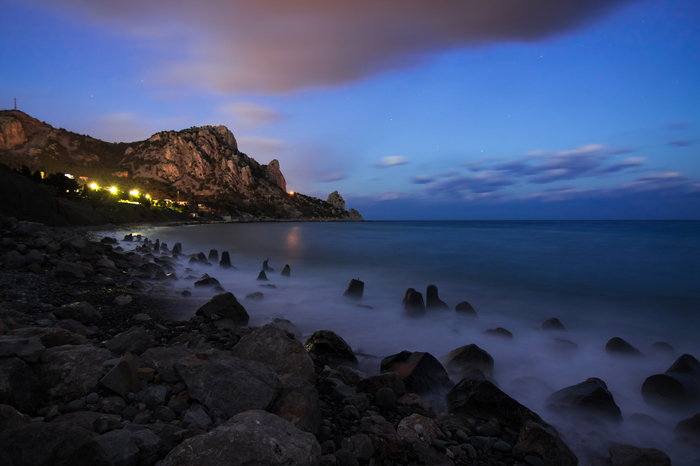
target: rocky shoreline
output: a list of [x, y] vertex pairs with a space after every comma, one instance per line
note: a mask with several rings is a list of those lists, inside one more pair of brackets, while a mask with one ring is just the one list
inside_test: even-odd
[[[1, 217], [0, 228], [0, 465], [183, 465], [188, 464], [409, 465], [595, 465], [671, 464], [667, 455], [658, 449], [612, 443], [604, 456], [595, 453], [578, 458], [552, 425], [502, 391], [490, 378], [494, 359], [475, 344], [457, 348], [441, 362], [428, 353], [406, 351], [382, 358], [380, 375], [362, 373], [360, 360], [371, 356], [355, 353], [339, 334], [320, 329], [304, 340], [292, 322], [278, 319], [258, 328], [248, 326], [249, 317], [241, 302], [221, 288], [209, 302], [195, 303], [196, 314], [184, 322], [168, 320], [175, 308], [192, 309], [193, 302], [175, 295], [173, 284], [177, 281], [172, 264], [209, 259], [143, 244], [129, 251], [112, 238], [94, 239], [87, 230], [62, 229]], [[553, 404], [563, 411], [602, 419], [615, 417], [615, 407], [603, 380], [591, 379], [553, 395]], [[685, 421], [684, 443], [697, 444], [700, 415]], [[677, 371], [692, 375], [697, 360], [685, 354]], [[218, 286], [213, 277], [186, 277], [199, 286]], [[587, 401], [571, 404], [572, 392]]]

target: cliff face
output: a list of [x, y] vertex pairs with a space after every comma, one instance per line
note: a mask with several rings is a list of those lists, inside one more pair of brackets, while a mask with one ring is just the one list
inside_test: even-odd
[[244, 213], [255, 216], [267, 216], [275, 218], [317, 218], [350, 219], [345, 209], [321, 200], [299, 194], [291, 195], [286, 192], [286, 182], [277, 159], [264, 166], [240, 151], [234, 136], [225, 126], [194, 127], [180, 131], [165, 131], [157, 133], [146, 140], [129, 143], [109, 143], [51, 126], [19, 111], [0, 111], [0, 162], [17, 169], [25, 165], [34, 171], [71, 173], [80, 184], [95, 182], [102, 186], [115, 184], [125, 189], [146, 189], [156, 197], [174, 197], [177, 190], [183, 199], [198, 202], [207, 202], [222, 206], [233, 215]]

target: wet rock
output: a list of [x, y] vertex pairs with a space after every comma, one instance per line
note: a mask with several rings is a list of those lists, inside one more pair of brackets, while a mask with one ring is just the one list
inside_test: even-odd
[[232, 351], [232, 355], [239, 358], [257, 361], [267, 365], [279, 376], [286, 374], [291, 374], [304, 380], [313, 385], [316, 383], [313, 361], [300, 341], [294, 338], [290, 338], [286, 332], [271, 324], [268, 324], [242, 337]]
[[419, 316], [425, 314], [426, 311], [424, 303], [422, 294], [419, 292], [412, 289], [408, 289], [405, 296], [405, 302], [404, 309], [407, 315], [412, 316]]
[[260, 301], [264, 299], [264, 296], [262, 292], [255, 292], [245, 296], [245, 299], [254, 300]]
[[225, 268], [231, 268], [233, 267], [231, 262], [230, 255], [228, 251], [223, 251], [221, 257], [221, 259], [219, 263], [219, 266]]
[[501, 338], [508, 340], [512, 340], [513, 336], [511, 332], [502, 327], [498, 327], [494, 329], [488, 329], [483, 332], [483, 334], [496, 337]]
[[371, 440], [366, 434], [357, 434], [348, 438], [344, 438], [341, 443], [342, 448], [347, 450], [356, 458], [363, 461], [369, 461], [374, 454], [375, 450]]
[[429, 445], [422, 442], [413, 442], [413, 451], [418, 457], [421, 464], [427, 464], [433, 466], [453, 466], [454, 462], [443, 452], [437, 450], [435, 446], [441, 445], [446, 453], [447, 449], [436, 440], [433, 445]]
[[350, 346], [339, 336], [334, 332], [327, 330], [320, 330], [313, 333], [307, 340], [304, 345], [307, 352], [321, 364], [335, 366], [345, 364], [353, 367], [357, 366], [358, 361]]
[[384, 387], [377, 390], [375, 397], [375, 404], [381, 409], [392, 411], [396, 410], [396, 396], [391, 388]]
[[474, 344], [463, 346], [452, 351], [443, 359], [449, 375], [453, 375], [460, 380], [473, 370], [478, 369], [483, 373], [485, 377], [492, 377], [494, 370], [494, 361], [491, 355], [487, 352]]
[[211, 350], [210, 354], [204, 360], [194, 356], [183, 359], [176, 364], [175, 368], [178, 374], [187, 386], [190, 397], [199, 401], [210, 409], [214, 408], [222, 410], [227, 416], [231, 417], [241, 412], [253, 409], [269, 409], [281, 390], [281, 383], [278, 377], [268, 366], [256, 361], [244, 360]]
[[281, 329], [290, 334], [294, 335], [294, 337], [300, 340], [302, 336], [301, 331], [290, 321], [286, 319], [276, 318], [270, 323], [273, 325]]
[[150, 348], [141, 355], [141, 365], [155, 370], [156, 374], [159, 374], [164, 382], [172, 383], [176, 383], [181, 381], [174, 367], [181, 359], [191, 356], [193, 354], [183, 348], [165, 347], [158, 347], [154, 348]]
[[463, 315], [465, 315], [471, 317], [478, 317], [478, 316], [471, 304], [466, 301], [464, 301], [460, 303], [455, 307], [455, 311]]
[[682, 409], [697, 406], [700, 402], [700, 362], [689, 354], [684, 354], [675, 361], [664, 374], [652, 375], [645, 380], [641, 389], [643, 397], [646, 403], [657, 407], [668, 409]]
[[377, 375], [364, 378], [357, 382], [358, 389], [363, 392], [369, 393], [375, 396], [378, 390], [382, 388], [390, 388], [398, 399], [406, 394], [406, 388], [403, 380], [400, 375], [394, 372], [387, 372]]
[[553, 349], [558, 353], [564, 355], [568, 355], [578, 350], [578, 345], [571, 341], [559, 338], [555, 338], [552, 344]]
[[102, 399], [102, 412], [109, 414], [118, 414], [122, 412], [126, 406], [126, 403], [122, 397], [110, 396]]
[[134, 326], [128, 330], [118, 334], [106, 343], [106, 348], [116, 354], [123, 354], [127, 352], [139, 355], [155, 344], [155, 339], [147, 330], [139, 326]]
[[49, 396], [53, 398], [68, 396], [81, 397], [89, 393], [94, 389], [102, 375], [102, 359], [97, 350], [92, 345], [81, 345], [75, 346], [67, 345], [47, 349], [43, 354], [37, 369], [41, 384], [46, 389]]
[[438, 290], [437, 286], [433, 285], [428, 285], [426, 292], [426, 310], [450, 310], [449, 306], [441, 300], [438, 296]]
[[269, 272], [274, 273], [274, 269], [270, 267], [269, 268], [268, 261], [269, 263], [269, 258], [264, 261], [263, 260], [262, 270], [266, 272]]
[[607, 342], [605, 348], [607, 353], [612, 355], [627, 356], [632, 356], [636, 357], [643, 356], [641, 352], [623, 339], [618, 337], [614, 337]]
[[120, 395], [124, 396], [131, 392], [137, 392], [139, 389], [138, 364], [137, 357], [127, 352], [112, 369], [103, 377], [99, 381], [100, 385]]
[[430, 417], [435, 417], [435, 411], [431, 403], [414, 393], [410, 393], [398, 398], [397, 402], [401, 405], [408, 406], [414, 413]]
[[678, 423], [673, 431], [681, 434], [689, 435], [696, 438], [696, 439], [700, 440], [700, 413], [689, 418], [682, 420]]
[[211, 319], [211, 315], [216, 315], [222, 318], [229, 318], [237, 323], [246, 324], [249, 320], [249, 316], [244, 307], [238, 301], [232, 293], [228, 292], [216, 295], [196, 311], [196, 315]]
[[208, 255], [207, 260], [213, 263], [215, 263], [219, 262], [219, 254], [217, 249], [211, 249]]
[[654, 355], [663, 356], [675, 356], [676, 353], [673, 347], [669, 344], [665, 342], [655, 342], [650, 346], [649, 350], [650, 354]]
[[256, 464], [294, 464], [300, 466], [314, 466], [320, 464], [321, 448], [313, 435], [298, 429], [288, 422], [273, 414], [258, 410], [253, 410], [240, 413], [211, 432], [188, 439], [168, 454], [161, 466], [169, 466], [189, 464], [206, 464], [214, 466], [230, 466]]
[[281, 275], [286, 277], [290, 277], [291, 273], [291, 270], [289, 265], [287, 263], [282, 270]]
[[269, 281], [269, 280], [264, 270], [261, 270], [257, 278], [257, 280], [265, 281]]
[[383, 417], [377, 415], [362, 419], [360, 426], [360, 433], [366, 435], [370, 439], [375, 450], [375, 454], [383, 459], [398, 462], [405, 465], [407, 459], [406, 452], [401, 438], [397, 433], [393, 425], [387, 422]]
[[210, 277], [205, 277], [195, 282], [194, 285], [196, 287], [219, 287], [221, 286], [219, 282], [216, 278]]
[[102, 317], [100, 313], [96, 310], [88, 302], [76, 302], [68, 305], [64, 305], [57, 309], [53, 310], [54, 315], [59, 319], [70, 319], [78, 321], [84, 324], [89, 324], [100, 321]]
[[[147, 429], [136, 431], [132, 431], [134, 440], [139, 450], [139, 461], [143, 464], [149, 464], [156, 461], [158, 452], [163, 445], [159, 437], [151, 431]], [[148, 461], [148, 459], [152, 459], [152, 461]]]
[[429, 444], [436, 439], [442, 434], [439, 428], [432, 419], [418, 414], [413, 414], [402, 419], [399, 423], [397, 430], [398, 435], [405, 440], [412, 442], [420, 441]]
[[542, 329], [545, 330], [561, 331], [565, 331], [566, 329], [562, 323], [556, 318], [551, 318], [547, 320], [542, 324]]
[[199, 407], [196, 409], [187, 411], [184, 416], [182, 423], [184, 427], [188, 427], [195, 426], [201, 430], [206, 431], [213, 424], [213, 420]]
[[423, 394], [435, 391], [452, 388], [453, 384], [444, 368], [436, 358], [429, 353], [423, 352], [413, 352], [403, 351], [400, 353], [392, 355], [382, 360], [380, 367], [380, 372], [395, 372], [401, 377], [408, 391]]
[[100, 436], [96, 440], [97, 442], [116, 466], [137, 466], [139, 457], [139, 449], [136, 443], [133, 433], [127, 430], [119, 429], [108, 432]]
[[[15, 335], [23, 337], [38, 337], [42, 345], [47, 348], [56, 346], [85, 344], [87, 340], [84, 336], [62, 328], [30, 327], [32, 328], [27, 328], [17, 329], [10, 332], [11, 335]], [[0, 342], [0, 347], [3, 345]], [[0, 353], [3, 351], [0, 348]]]
[[[520, 430], [516, 445], [518, 450], [528, 452], [525, 458], [526, 463], [532, 465], [541, 464], [545, 466], [576, 466], [578, 463], [578, 459], [568, 447], [560, 438], [554, 428], [546, 424], [532, 421], [527, 421]], [[530, 452], [539, 454], [539, 456], [535, 456]]]
[[301, 430], [315, 434], [319, 432], [322, 422], [322, 417], [318, 392], [312, 384], [300, 378], [289, 374], [281, 377], [282, 388], [277, 399], [269, 411], [288, 421]]
[[619, 423], [622, 419], [620, 409], [616, 404], [613, 397], [603, 380], [596, 378], [589, 378], [584, 382], [559, 390], [554, 393], [547, 398], [546, 403], [548, 409], [561, 415], [574, 415], [591, 416]]
[[351, 280], [343, 295], [345, 297], [353, 299], [362, 299], [363, 295], [364, 287], [364, 283], [358, 279], [351, 279]]
[[115, 466], [111, 459], [93, 437], [92, 432], [75, 426], [35, 422], [20, 426], [0, 432], [0, 464], [9, 465], [41, 465], [64, 466]]
[[612, 466], [671, 466], [671, 459], [663, 452], [654, 448], [643, 448], [627, 445], [614, 443], [608, 447]]

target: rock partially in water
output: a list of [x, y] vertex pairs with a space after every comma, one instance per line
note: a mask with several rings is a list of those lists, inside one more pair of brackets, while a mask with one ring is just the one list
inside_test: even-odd
[[607, 342], [605, 348], [607, 353], [612, 355], [621, 356], [625, 356], [638, 357], [643, 356], [641, 352], [636, 348], [623, 339], [619, 337], [614, 337]]
[[505, 339], [510, 340], [514, 339], [513, 338], [513, 334], [509, 331], [504, 328], [500, 327], [498, 327], [494, 329], [488, 329], [483, 332], [483, 333], [487, 335]]
[[211, 315], [216, 315], [222, 318], [229, 318], [238, 323], [246, 324], [249, 320], [249, 316], [243, 305], [241, 305], [233, 294], [229, 292], [225, 292], [217, 295], [212, 298], [196, 311], [196, 315], [211, 319]]
[[426, 292], [426, 310], [450, 310], [449, 306], [438, 297], [438, 290], [437, 286], [433, 285], [428, 285]]
[[598, 378], [589, 378], [586, 381], [557, 391], [548, 397], [546, 401], [548, 409], [563, 416], [576, 415], [584, 417], [589, 416], [595, 417], [614, 422], [619, 422], [622, 420], [620, 408], [616, 405], [613, 395], [608, 389], [604, 381]]
[[700, 362], [691, 355], [685, 353], [675, 361], [664, 374], [653, 375], [647, 378], [642, 385], [641, 391], [645, 402], [650, 405], [666, 409], [678, 409], [691, 408], [700, 404]]
[[633, 466], [637, 465], [650, 466], [671, 466], [671, 460], [664, 452], [655, 448], [644, 448], [623, 444], [613, 443], [608, 449], [612, 466]]
[[398, 374], [402, 379], [408, 391], [420, 394], [425, 394], [442, 390], [449, 390], [454, 384], [450, 379], [445, 369], [437, 359], [429, 353], [425, 352], [416, 352], [402, 351], [402, 352], [389, 356], [382, 360], [380, 367], [380, 372], [393, 372]]
[[463, 315], [465, 315], [471, 317], [478, 317], [478, 316], [475, 310], [469, 302], [465, 301], [464, 301], [460, 303], [455, 307], [455, 311]]
[[353, 299], [362, 299], [363, 295], [364, 287], [364, 283], [358, 279], [351, 279], [351, 280], [343, 295], [345, 297]]
[[291, 270], [289, 264], [286, 264], [283, 269], [281, 273], [281, 275], [286, 277], [290, 277], [291, 273]]
[[465, 377], [467, 373], [474, 369], [478, 369], [487, 377], [492, 377], [494, 369], [494, 361], [492, 356], [487, 352], [474, 344], [463, 346], [452, 351], [442, 359], [449, 374], [454, 375], [460, 380]]
[[424, 303], [423, 297], [421, 293], [413, 289], [409, 288], [406, 292], [404, 300], [405, 300], [405, 305], [404, 309], [407, 315], [412, 316], [420, 316], [426, 314], [426, 309]]
[[543, 330], [566, 331], [566, 329], [564, 325], [560, 322], [558, 318], [550, 318], [545, 321], [542, 325]]
[[327, 364], [333, 367], [345, 364], [353, 367], [357, 366], [358, 361], [350, 346], [340, 336], [333, 332], [328, 330], [320, 330], [313, 333], [307, 340], [304, 345], [307, 352], [320, 364]]

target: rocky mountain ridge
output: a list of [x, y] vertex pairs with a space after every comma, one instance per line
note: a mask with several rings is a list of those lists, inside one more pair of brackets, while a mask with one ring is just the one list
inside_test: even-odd
[[0, 112], [0, 162], [16, 169], [26, 166], [33, 171], [70, 173], [81, 184], [96, 183], [101, 186], [116, 185], [125, 190], [134, 189], [146, 190], [158, 198], [176, 198], [209, 204], [236, 217], [243, 215], [283, 219], [322, 219], [355, 220], [362, 219], [356, 211], [351, 215], [344, 207], [304, 195], [286, 193], [286, 182], [277, 159], [263, 165], [239, 150], [236, 139], [230, 130], [224, 126], [193, 127], [179, 131], [161, 131], [146, 140], [127, 143], [109, 143], [88, 136], [70, 132], [62, 128], [57, 129], [20, 111], [6, 110]]

